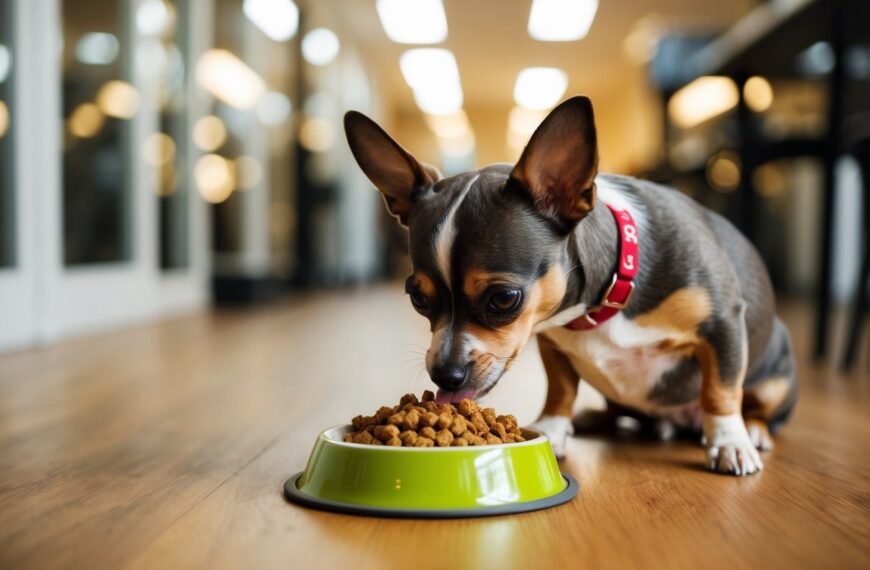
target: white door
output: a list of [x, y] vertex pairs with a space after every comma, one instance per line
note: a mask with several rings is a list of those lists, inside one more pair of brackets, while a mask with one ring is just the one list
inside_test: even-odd
[[28, 157], [21, 147], [21, 143], [33, 125], [22, 119], [21, 109], [28, 106], [27, 94], [23, 87], [23, 70], [27, 68], [28, 56], [21, 48], [20, 34], [14, 33], [19, 30], [23, 14], [13, 6], [14, 0], [0, 0], [0, 351], [29, 345], [35, 337], [34, 260], [31, 252], [34, 246], [32, 219], [33, 202], [31, 194], [22, 191], [23, 185], [28, 183]]
[[190, 163], [195, 159], [187, 134], [199, 111], [191, 86], [192, 62], [206, 39], [190, 36], [192, 13], [202, 2], [147, 0], [16, 0], [18, 50], [27, 56], [28, 77], [21, 89], [26, 106], [20, 109], [21, 123], [30, 122], [18, 138], [22, 165], [18, 177], [18, 193], [30, 196], [31, 205], [21, 201], [18, 234], [32, 229], [33, 243], [15, 272], [17, 289], [30, 288], [32, 312], [21, 319], [31, 322], [31, 342], [48, 342], [71, 335], [130, 324], [203, 305], [207, 300], [207, 282], [205, 208], [190, 190]]

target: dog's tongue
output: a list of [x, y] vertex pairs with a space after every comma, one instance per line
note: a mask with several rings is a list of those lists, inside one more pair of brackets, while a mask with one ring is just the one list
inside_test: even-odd
[[474, 400], [477, 395], [477, 391], [472, 389], [464, 389], [456, 391], [447, 391], [442, 389], [438, 389], [435, 399], [437, 404], [452, 403], [457, 404], [464, 399], [469, 399]]

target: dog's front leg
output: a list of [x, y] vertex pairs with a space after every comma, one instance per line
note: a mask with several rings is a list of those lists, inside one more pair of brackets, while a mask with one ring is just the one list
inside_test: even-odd
[[573, 405], [576, 398], [580, 379], [567, 357], [556, 348], [552, 342], [541, 334], [537, 336], [539, 349], [548, 379], [548, 385], [546, 402], [541, 416], [531, 427], [539, 430], [548, 436], [555, 455], [560, 458], [564, 457], [568, 438], [574, 431], [572, 420]]
[[738, 475], [748, 475], [761, 470], [763, 466], [760, 456], [749, 436], [741, 412], [743, 392], [742, 388], [746, 371], [748, 354], [747, 337], [744, 316], [745, 307], [743, 302], [736, 304], [732, 318], [714, 318], [705, 328], [704, 339], [698, 348], [696, 355], [702, 371], [702, 380], [700, 403], [703, 414], [703, 433], [707, 456], [707, 468], [717, 472]]

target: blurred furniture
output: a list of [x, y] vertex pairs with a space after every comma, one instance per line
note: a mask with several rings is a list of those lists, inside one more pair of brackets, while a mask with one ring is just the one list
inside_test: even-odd
[[842, 364], [843, 368], [848, 371], [853, 367], [856, 359], [861, 338], [862, 329], [865, 325], [870, 298], [870, 131], [864, 137], [857, 141], [851, 146], [850, 151], [857, 161], [861, 172], [863, 191], [863, 259], [856, 289], [855, 298], [849, 317], [850, 321], [847, 334], [846, 347]]
[[[818, 158], [823, 166], [824, 182], [820, 214], [822, 230], [815, 312], [814, 351], [816, 357], [824, 357], [827, 351], [831, 303], [831, 291], [833, 222], [836, 179], [835, 162], [848, 150], [843, 147], [842, 133], [844, 124], [853, 113], [868, 109], [870, 102], [867, 86], [849, 81], [845, 67], [847, 48], [870, 41], [870, 3], [866, 0], [780, 0], [761, 4], [728, 30], [694, 54], [686, 63], [687, 81], [703, 75], [723, 75], [731, 77], [737, 82], [741, 93], [737, 111], [742, 171], [739, 193], [741, 217], [739, 226], [751, 240], [755, 238], [756, 193], [752, 186], [751, 168], [769, 159], [809, 155]], [[743, 98], [743, 85], [748, 78], [755, 75], [771, 78], [801, 77], [797, 56], [816, 46], [824, 46], [832, 56], [824, 77], [827, 88], [827, 105], [825, 111], [826, 135], [818, 140], [791, 139], [768, 141], [759, 135]]]

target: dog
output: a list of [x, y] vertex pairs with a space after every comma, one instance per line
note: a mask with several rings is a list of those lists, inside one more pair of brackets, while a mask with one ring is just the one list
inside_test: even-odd
[[767, 271], [755, 248], [728, 221], [675, 190], [638, 179], [599, 173], [594, 111], [589, 98], [577, 96], [555, 107], [537, 128], [515, 165], [499, 164], [445, 178], [433, 166], [419, 162], [366, 115], [350, 110], [343, 121], [349, 146], [359, 166], [382, 195], [389, 211], [408, 231], [413, 272], [404, 285], [414, 309], [430, 321], [432, 336], [425, 363], [442, 403], [483, 396], [493, 388], [533, 334], [537, 339], [548, 381], [545, 407], [535, 426], [547, 435], [558, 458], [564, 456], [568, 436], [574, 433], [572, 410], [581, 378], [592, 385], [608, 400], [607, 418], [628, 413], [701, 433], [708, 470], [735, 475], [755, 474], [764, 467], [759, 451], [772, 448], [771, 436], [791, 414], [797, 395], [793, 350], [787, 329], [775, 314], [775, 298]]

